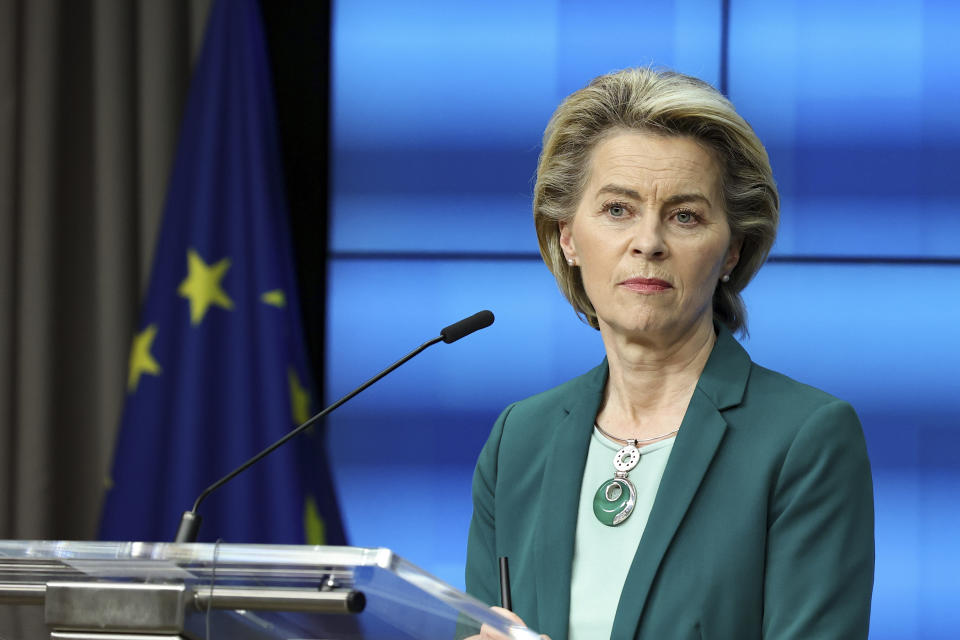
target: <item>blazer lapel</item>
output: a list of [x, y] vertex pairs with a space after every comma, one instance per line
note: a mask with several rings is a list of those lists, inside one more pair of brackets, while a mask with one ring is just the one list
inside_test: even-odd
[[653, 583], [663, 558], [693, 499], [720, 445], [727, 427], [720, 410], [738, 404], [742, 398], [750, 368], [749, 356], [725, 329], [721, 329], [714, 349], [695, 390], [683, 420], [660, 484], [646, 527], [624, 584], [611, 636], [617, 638], [634, 637]]
[[556, 621], [557, 627], [541, 626], [538, 631], [549, 635], [554, 640], [567, 640], [572, 562], [581, 484], [592, 428], [602, 396], [608, 370], [605, 362], [584, 376], [577, 385], [572, 386], [564, 407], [558, 409], [566, 413], [556, 424], [545, 469], [539, 506], [536, 553], [538, 610], [540, 620]]

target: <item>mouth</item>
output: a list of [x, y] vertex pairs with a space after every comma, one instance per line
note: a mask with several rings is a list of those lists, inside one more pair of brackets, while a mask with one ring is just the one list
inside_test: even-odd
[[631, 291], [639, 293], [658, 293], [672, 289], [672, 285], [666, 281], [654, 278], [641, 278], [629, 278], [619, 283], [619, 285]]

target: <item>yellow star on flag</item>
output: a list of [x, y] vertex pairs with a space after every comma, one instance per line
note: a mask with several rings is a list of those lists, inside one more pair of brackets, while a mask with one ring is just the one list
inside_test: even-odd
[[304, 531], [306, 544], [311, 545], [323, 545], [326, 543], [325, 530], [325, 524], [323, 519], [320, 515], [316, 502], [312, 495], [307, 495], [305, 500], [304, 511]]
[[227, 257], [212, 265], [207, 265], [195, 250], [189, 249], [187, 253], [188, 275], [178, 288], [178, 294], [190, 301], [191, 324], [196, 325], [202, 321], [210, 305], [216, 305], [228, 310], [232, 310], [234, 304], [221, 287], [221, 281], [232, 263]]
[[291, 406], [294, 423], [297, 425], [301, 424], [309, 419], [310, 400], [309, 393], [301, 384], [297, 375], [293, 369], [288, 369], [288, 380], [290, 391]]
[[142, 374], [158, 375], [162, 369], [150, 352], [152, 345], [157, 333], [157, 328], [156, 324], [152, 324], [134, 337], [129, 358], [128, 385], [128, 392], [133, 392], [137, 389], [140, 378]]
[[260, 300], [266, 304], [280, 308], [285, 307], [286, 302], [284, 293], [282, 289], [276, 289], [265, 292], [261, 296]]

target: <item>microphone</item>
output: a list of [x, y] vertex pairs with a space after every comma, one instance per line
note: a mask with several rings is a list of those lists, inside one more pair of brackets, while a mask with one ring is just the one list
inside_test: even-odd
[[488, 310], [484, 310], [442, 329], [440, 335], [424, 343], [411, 352], [353, 390], [309, 419], [220, 479], [205, 489], [196, 500], [192, 509], [183, 513], [174, 541], [176, 543], [196, 542], [202, 518], [197, 511], [203, 500], [226, 483], [314, 424], [319, 420], [393, 371], [429, 347], [442, 341], [448, 344], [456, 341], [474, 332], [489, 326], [494, 322], [494, 314]]
[[442, 329], [440, 333], [443, 342], [449, 344], [454, 342], [476, 331], [490, 326], [494, 321], [494, 316], [492, 312], [488, 310], [484, 310]]

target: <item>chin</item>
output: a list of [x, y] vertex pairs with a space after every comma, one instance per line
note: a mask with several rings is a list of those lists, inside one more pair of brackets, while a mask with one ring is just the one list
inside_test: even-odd
[[663, 313], [664, 310], [650, 309], [645, 309], [643, 313], [635, 313], [627, 317], [623, 314], [606, 320], [601, 317], [600, 322], [601, 331], [607, 330], [613, 335], [617, 335], [636, 338], [640, 340], [656, 336], [668, 339], [672, 336], [676, 338], [695, 332], [702, 318], [693, 319], [680, 317], [674, 313]]
[[605, 324], [611, 332], [619, 335], [636, 336], [640, 336], [659, 333], [670, 328], [676, 323], [653, 314], [638, 317], [614, 319], [608, 322], [601, 320], [601, 329]]

